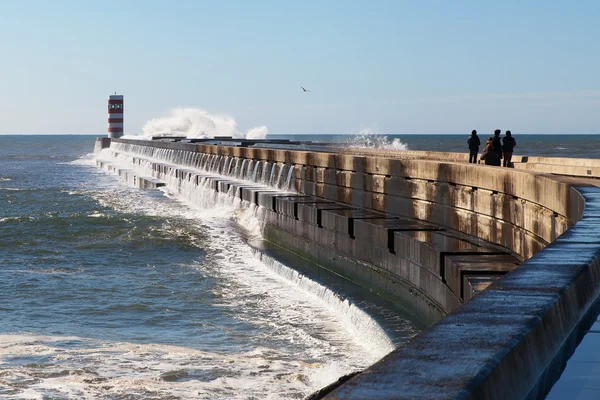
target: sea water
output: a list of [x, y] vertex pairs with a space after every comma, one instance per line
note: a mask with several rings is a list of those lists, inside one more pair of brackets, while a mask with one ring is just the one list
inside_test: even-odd
[[[354, 135], [342, 134], [269, 134], [266, 138], [273, 139], [307, 140], [319, 142], [336, 143], [351, 147], [360, 147], [381, 148], [389, 150], [411, 150], [468, 153], [467, 139], [471, 136], [470, 131], [463, 134], [371, 134], [367, 133]], [[517, 145], [513, 153], [517, 155], [559, 157], [580, 158], [600, 158], [600, 134], [522, 134], [513, 131], [512, 136], [517, 141]], [[482, 144], [479, 150], [480, 155], [485, 145], [486, 138], [493, 137], [493, 132], [487, 132], [477, 131]], [[505, 136], [503, 131], [501, 137]]]
[[[248, 232], [240, 230], [240, 218], [246, 227], [257, 226], [256, 216], [225, 202], [209, 205], [191, 204], [172, 190], [142, 190], [129, 187], [118, 177], [96, 168], [92, 153], [95, 137], [79, 135], [38, 136], [0, 135], [0, 399], [300, 399], [352, 371], [363, 369], [420, 331], [423, 327], [407, 314], [384, 302], [362, 301], [360, 310], [319, 283], [298, 275], [290, 266], [260, 255], [246, 243]], [[379, 315], [381, 323], [370, 319], [369, 315]]]

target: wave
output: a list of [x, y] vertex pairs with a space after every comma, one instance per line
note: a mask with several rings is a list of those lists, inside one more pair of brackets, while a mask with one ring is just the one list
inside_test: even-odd
[[[154, 136], [184, 136], [188, 138], [212, 138], [216, 136], [229, 136], [235, 138], [263, 139], [267, 137], [268, 130], [266, 126], [262, 126], [253, 128], [244, 133], [239, 130], [237, 123], [233, 117], [225, 114], [212, 114], [203, 109], [197, 108], [178, 108], [170, 110], [168, 116], [151, 119], [145, 123], [142, 129], [144, 138], [149, 139]], [[139, 135], [127, 135], [123, 138], [134, 138], [139, 137]]]
[[95, 166], [95, 154], [93, 153], [88, 153], [74, 160], [62, 163], [57, 163], [59, 164], [80, 165], [91, 166]]
[[139, 344], [128, 342], [109, 341], [70, 336], [39, 336], [25, 333], [19, 334], [0, 335], [0, 360], [4, 361], [2, 369], [2, 398], [9, 399], [78, 398], [112, 399], [166, 399], [181, 398], [207, 399], [288, 398], [299, 392], [305, 392], [308, 378], [306, 373], [289, 371], [305, 371], [309, 374], [328, 371], [335, 368], [318, 362], [309, 364], [289, 359], [273, 360], [270, 356], [273, 350], [260, 347], [235, 354], [222, 354], [157, 343]]
[[373, 132], [370, 128], [364, 128], [357, 134], [349, 137], [345, 142], [346, 146], [352, 148], [368, 148], [373, 149], [396, 150], [408, 150], [408, 145], [399, 140], [401, 139], [395, 138], [390, 141], [388, 137], [384, 135]]

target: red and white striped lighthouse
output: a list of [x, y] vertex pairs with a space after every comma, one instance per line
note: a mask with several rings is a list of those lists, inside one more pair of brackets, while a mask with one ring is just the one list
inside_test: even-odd
[[109, 95], [108, 100], [108, 138], [118, 138], [123, 136], [124, 128], [124, 108], [123, 110], [124, 102], [124, 95]]

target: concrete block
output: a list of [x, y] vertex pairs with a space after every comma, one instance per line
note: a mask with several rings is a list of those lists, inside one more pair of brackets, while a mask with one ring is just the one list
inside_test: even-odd
[[316, 178], [316, 171], [315, 167], [311, 166], [306, 166], [302, 167], [300, 179], [304, 180], [305, 181], [315, 182]]
[[312, 196], [298, 195], [292, 196], [280, 196], [274, 197], [275, 201], [275, 209], [277, 212], [291, 217], [297, 219], [298, 213], [298, 204], [303, 203], [315, 203], [334, 204], [333, 202], [329, 202], [325, 200], [320, 200], [317, 198]]
[[339, 170], [353, 171], [355, 167], [355, 160], [356, 156], [340, 153], [336, 153], [335, 156], [335, 168]]
[[279, 194], [280, 196], [279, 192], [270, 192], [267, 191], [263, 192], [258, 192], [258, 205], [263, 207], [270, 211], [276, 211], [276, 207], [274, 198]]
[[316, 167], [331, 168], [335, 168], [335, 154], [330, 153], [318, 152], [311, 152], [308, 157], [309, 161], [308, 160], [308, 164]]
[[221, 177], [213, 176], [205, 176], [202, 178], [202, 182], [201, 184], [205, 187], [215, 191], [219, 191], [219, 182], [220, 182], [222, 178]]
[[336, 210], [321, 210], [321, 225], [325, 228], [347, 235], [354, 239], [354, 220], [358, 218], [364, 219], [365, 218], [386, 218], [388, 217], [384, 214], [366, 210], [355, 210], [340, 209]]
[[272, 190], [262, 187], [248, 187], [243, 190], [242, 195], [242, 199], [252, 204], [259, 206], [259, 193], [279, 194], [279, 191]]
[[463, 303], [464, 303], [472, 299], [473, 297], [489, 287], [492, 284], [497, 281], [505, 275], [503, 274], [492, 274], [488, 275], [471, 275], [463, 277], [463, 282], [464, 292]]
[[233, 184], [237, 183], [237, 181], [225, 180], [217, 180], [216, 183], [216, 187], [218, 192], [224, 193], [228, 193], [229, 189], [231, 188]]
[[387, 250], [395, 254], [394, 232], [399, 231], [430, 230], [439, 230], [439, 228], [425, 223], [413, 220], [401, 219], [387, 216], [390, 219], [356, 219], [354, 223], [354, 237], [358, 240], [367, 242], [379, 247], [389, 249]]
[[344, 204], [331, 202], [314, 202], [310, 203], [298, 203], [297, 212], [297, 216], [299, 220], [315, 225], [322, 227], [321, 218], [321, 212], [323, 209], [328, 210], [339, 210], [343, 209], [350, 210], [355, 210], [357, 209]]
[[308, 195], [316, 195], [317, 192], [316, 187], [316, 183], [314, 182], [306, 181], [302, 181], [300, 185], [300, 193], [302, 193]]
[[[334, 184], [338, 186], [347, 187], [353, 187], [352, 182], [352, 178], [355, 174], [353, 172], [349, 171], [342, 171], [336, 170], [335, 173], [334, 179]], [[331, 182], [326, 182], [329, 183]]]
[[477, 276], [484, 275], [488, 275], [501, 276], [517, 267], [521, 263], [517, 258], [509, 254], [448, 254], [444, 256], [444, 273], [443, 277], [447, 285], [456, 295], [465, 300], [465, 293], [464, 278], [473, 275]]
[[442, 232], [430, 230], [421, 230], [417, 231], [395, 231], [393, 236], [395, 253], [429, 270], [441, 279], [444, 275], [444, 269], [443, 260], [446, 255], [455, 254], [478, 254], [487, 253], [496, 254], [501, 253], [499, 250], [487, 247], [452, 235], [447, 232]]
[[305, 151], [288, 151], [287, 154], [286, 162], [294, 164], [305, 165], [308, 163], [309, 159], [309, 153]]
[[361, 173], [349, 173], [350, 175], [350, 180], [349, 184], [351, 188], [358, 190], [363, 190], [361, 191], [367, 190], [365, 184], [366, 186], [365, 174]]
[[148, 177], [138, 177], [139, 187], [143, 189], [154, 189], [165, 186], [165, 183], [157, 179]]

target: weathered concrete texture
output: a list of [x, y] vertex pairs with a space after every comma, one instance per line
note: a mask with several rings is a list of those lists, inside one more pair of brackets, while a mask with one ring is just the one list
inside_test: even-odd
[[[350, 246], [352, 238], [343, 238], [331, 231], [323, 235], [321, 230], [314, 226], [302, 224], [298, 222], [296, 231], [300, 235], [293, 235], [289, 233], [290, 227], [287, 223], [280, 223], [281, 219], [269, 213], [269, 221], [266, 225], [263, 234], [266, 240], [293, 251], [301, 257], [348, 279], [370, 291], [377, 293], [409, 311], [425, 324], [430, 325], [446, 315], [445, 308], [439, 304], [451, 305], [456, 307], [460, 304], [458, 299], [450, 295], [441, 281], [437, 281], [437, 298], [430, 297], [427, 292], [421, 291], [411, 282], [385, 269], [368, 262], [361, 261], [361, 257], [350, 257], [337, 249]], [[442, 298], [441, 294], [445, 294], [446, 298]], [[286, 229], [281, 228], [282, 224]]]
[[521, 262], [513, 256], [506, 254], [478, 254], [475, 256], [471, 254], [466, 255], [458, 254], [446, 254], [443, 261], [444, 267], [443, 275], [446, 282], [450, 289], [458, 296], [466, 300], [471, 298], [475, 293], [480, 291], [518, 266]]
[[319, 202], [317, 203], [303, 203], [298, 205], [298, 219], [317, 226], [322, 228], [322, 214], [323, 210], [358, 210], [350, 206], [342, 203], [326, 202]]
[[[572, 207], [568, 186], [556, 181], [547, 182], [545, 177], [522, 174], [513, 170], [451, 164], [420, 160], [396, 160], [315, 153], [299, 157], [284, 157], [315, 164], [301, 166], [297, 162], [295, 187], [303, 193], [379, 211], [427, 220], [433, 223], [460, 230], [470, 235], [491, 231], [486, 240], [509, 248], [523, 258], [529, 258], [568, 228], [570, 222], [580, 210], [578, 200]], [[483, 225], [480, 233], [472, 231], [476, 225]], [[545, 192], [555, 194], [550, 196], [539, 197]], [[347, 171], [339, 168], [353, 168]], [[518, 229], [513, 234], [513, 226]]]
[[130, 169], [123, 169], [118, 167], [107, 161], [97, 160], [96, 163], [98, 167], [108, 170], [117, 174], [132, 186], [143, 189], [153, 189], [164, 186], [164, 183], [154, 178], [150, 177], [139, 176], [136, 172]]
[[[596, 178], [600, 177], [600, 159], [567, 158], [517, 155], [513, 155], [512, 159], [512, 163], [515, 168], [544, 173], [551, 173], [559, 175], [564, 175], [584, 177], [592, 177]], [[374, 149], [344, 149], [344, 152], [355, 155], [366, 156], [374, 156], [394, 158], [440, 160], [465, 163], [468, 163], [468, 153], [456, 153], [425, 151], [402, 151]]]
[[111, 139], [107, 137], [103, 137], [101, 138], [97, 138], [96, 143], [95, 141], [94, 153], [98, 153], [99, 152], [103, 149], [108, 148], [110, 147]]

